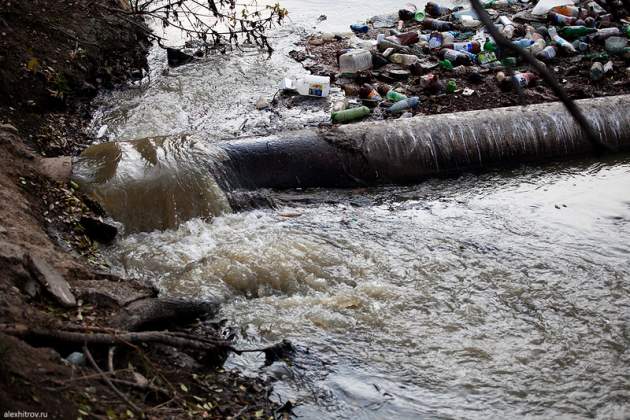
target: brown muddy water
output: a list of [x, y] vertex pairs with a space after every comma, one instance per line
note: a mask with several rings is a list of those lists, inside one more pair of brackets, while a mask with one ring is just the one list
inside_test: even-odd
[[[111, 149], [121, 156], [112, 188], [126, 180], [124, 174], [147, 170], [140, 163], [147, 159], [167, 166], [172, 156], [189, 161], [176, 178], [199, 200], [177, 197], [190, 205], [207, 205], [214, 218], [189, 220], [172, 229], [125, 235], [106, 251], [120, 271], [153, 279], [164, 294], [222, 300], [222, 314], [243, 346], [289, 338], [299, 349], [293, 362], [266, 366], [255, 356], [233, 356], [228, 363], [248, 373], [275, 377], [274, 399], [299, 401], [296, 413], [304, 418], [397, 418], [630, 418], [630, 156], [513, 168], [430, 181], [418, 185], [339, 191], [293, 191], [284, 193], [294, 198], [290, 207], [233, 213], [214, 183], [197, 164], [197, 156], [183, 156], [166, 140], [154, 155], [148, 147], [123, 145]], [[274, 95], [276, 82], [286, 73], [303, 71], [285, 55], [302, 34], [312, 30], [320, 13], [330, 16], [322, 30], [340, 30], [352, 21], [396, 8], [405, 2], [392, 1], [366, 6], [358, 2], [305, 2], [287, 1], [294, 22], [275, 32], [277, 53], [270, 59], [253, 52], [227, 57], [214, 57], [163, 74], [165, 56], [158, 49], [152, 52], [152, 78], [140, 89], [122, 90], [98, 99], [101, 106], [93, 121], [95, 132], [105, 125], [103, 141], [126, 140], [157, 135], [193, 133], [195, 139], [211, 144], [215, 139], [316, 125], [327, 118], [326, 104], [308, 102], [275, 111], [256, 111], [253, 105], [260, 95]], [[136, 212], [141, 221], [174, 201], [159, 170], [150, 171], [159, 186], [151, 190], [139, 184], [116, 199]]]

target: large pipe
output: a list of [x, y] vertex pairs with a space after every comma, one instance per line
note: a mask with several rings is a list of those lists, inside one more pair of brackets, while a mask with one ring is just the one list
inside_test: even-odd
[[[328, 131], [296, 131], [270, 137], [248, 138], [218, 144], [230, 158], [226, 163], [231, 172], [229, 182], [238, 181], [238, 186], [245, 188], [343, 187], [363, 184], [400, 183], [415, 182], [429, 177], [485, 167], [507, 162], [537, 161], [590, 153], [594, 150], [593, 145], [560, 102], [519, 107], [512, 107], [419, 117], [383, 122], [374, 122], [342, 126]], [[630, 95], [576, 101], [603, 142], [618, 151], [630, 150]]]
[[[84, 189], [95, 197], [115, 219], [120, 220], [131, 231], [169, 228], [193, 217], [204, 217], [230, 210], [227, 197], [244, 196], [233, 192], [260, 188], [333, 187], [416, 182], [425, 178], [491, 166], [499, 163], [544, 160], [591, 153], [595, 148], [560, 102], [522, 107], [515, 107], [347, 125], [328, 130], [310, 130], [287, 132], [275, 136], [246, 138], [212, 144], [192, 136], [146, 139], [131, 142], [107, 143], [89, 147], [74, 164], [73, 177]], [[577, 101], [602, 142], [619, 151], [630, 150], [630, 95]]]

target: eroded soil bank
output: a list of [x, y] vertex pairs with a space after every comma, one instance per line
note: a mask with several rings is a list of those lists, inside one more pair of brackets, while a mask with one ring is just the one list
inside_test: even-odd
[[[52, 0], [10, 1], [0, 1], [0, 231], [0, 412], [5, 416], [15, 412], [46, 413], [48, 418], [126, 418], [144, 413], [149, 418], [209, 417], [214, 418], [237, 417], [267, 418], [273, 415], [275, 406], [268, 400], [270, 385], [258, 379], [247, 379], [220, 367], [228, 350], [221, 323], [212, 319], [217, 306], [205, 303], [194, 304], [160, 300], [151, 286], [112, 275], [100, 256], [97, 241], [110, 242], [116, 228], [102, 223], [104, 215], [99, 206], [78, 192], [75, 185], [56, 182], [41, 173], [38, 162], [44, 156], [76, 155], [92, 141], [84, 132], [91, 113], [90, 102], [97, 92], [141, 76], [146, 69], [147, 40], [143, 23], [120, 18], [113, 10], [122, 6], [115, 0], [61, 2]], [[168, 326], [170, 339], [186, 337], [204, 341], [207, 347], [179, 352], [178, 346], [142, 340], [133, 344], [104, 345], [95, 342], [94, 334], [114, 335], [112, 328], [140, 333], [148, 329], [161, 331]], [[173, 325], [172, 320], [187, 321], [185, 326]]]

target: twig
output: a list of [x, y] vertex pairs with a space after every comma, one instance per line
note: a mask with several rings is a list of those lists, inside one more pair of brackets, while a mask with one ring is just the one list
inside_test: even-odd
[[91, 354], [86, 343], [83, 347], [84, 352], [86, 356], [94, 368], [100, 373], [101, 373], [101, 377], [118, 396], [137, 414], [140, 415], [143, 411], [138, 407], [124, 394], [118, 389], [110, 379], [100, 368], [96, 363]]
[[569, 112], [580, 126], [598, 152], [603, 150], [614, 151], [613, 147], [601, 141], [579, 108], [572, 100], [564, 89], [555, 79], [548, 69], [543, 65], [529, 53], [520, 47], [511, 42], [499, 32], [492, 22], [490, 17], [479, 1], [480, 0], [469, 0], [472, 6], [479, 18], [490, 33], [499, 46], [520, 56], [532, 66], [544, 79], [563, 103]]
[[172, 398], [171, 393], [166, 389], [149, 384], [143, 385], [135, 382], [114, 378], [109, 379], [115, 383], [116, 383], [141, 390], [146, 390], [161, 394], [167, 397]]
[[111, 346], [108, 351], [108, 366], [109, 372], [113, 375], [111, 376], [115, 376], [114, 365], [113, 361], [114, 355], [115, 349], [116, 351], [116, 346]]

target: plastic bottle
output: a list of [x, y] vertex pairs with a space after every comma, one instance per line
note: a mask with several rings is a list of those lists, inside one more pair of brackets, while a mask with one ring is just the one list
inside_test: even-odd
[[454, 79], [450, 79], [447, 83], [446, 88], [447, 93], [451, 93], [450, 94], [454, 93], [457, 89], [457, 84], [455, 80]]
[[528, 72], [523, 73], [517, 73], [512, 76], [512, 82], [521, 88], [525, 88], [533, 84], [538, 78], [535, 74]]
[[361, 23], [356, 23], [351, 25], [350, 24], [350, 29], [355, 33], [367, 33], [369, 30], [369, 28], [367, 24]]
[[549, 12], [548, 17], [550, 21], [554, 24], [556, 24], [562, 26], [569, 25], [573, 25], [576, 23], [577, 19], [578, 18], [566, 16], [558, 13], [553, 12]]
[[371, 112], [369, 108], [365, 106], [361, 106], [332, 113], [331, 118], [333, 123], [346, 123], [361, 119], [370, 114]]
[[444, 39], [442, 33], [438, 32], [433, 32], [430, 37], [429, 42], [429, 48], [432, 49], [436, 49], [441, 48], [444, 43]]
[[461, 42], [453, 43], [451, 48], [457, 51], [473, 53], [478, 54], [481, 50], [481, 44], [477, 41], [472, 41], [468, 42]]
[[414, 19], [415, 15], [417, 11], [417, 7], [414, 5], [410, 3], [406, 4], [404, 8], [399, 10], [399, 18], [404, 21], [408, 21]]
[[512, 41], [513, 44], [521, 48], [527, 48], [534, 44], [534, 41], [529, 39], [524, 38], [516, 41]]
[[483, 50], [487, 52], [496, 52], [498, 49], [498, 47], [495, 41], [491, 39], [489, 39], [484, 43]]
[[457, 66], [460, 65], [470, 65], [473, 61], [469, 55], [461, 51], [457, 51], [452, 49], [445, 48], [445, 49], [440, 50], [440, 55], [443, 59], [448, 60]]
[[408, 54], [403, 54], [395, 53], [389, 56], [389, 60], [393, 63], [399, 64], [405, 66], [409, 66], [420, 61], [419, 57], [414, 55]]
[[300, 95], [308, 96], [327, 97], [330, 92], [330, 77], [308, 75], [304, 75], [294, 79], [292, 78], [287, 78], [282, 82], [281, 89], [293, 90], [297, 91]]
[[409, 45], [417, 43], [419, 40], [419, 35], [417, 31], [411, 31], [409, 32], [396, 34], [395, 37], [401, 45]]
[[594, 62], [590, 70], [590, 76], [592, 80], [597, 81], [603, 79], [605, 73], [604, 72], [604, 68], [603, 64], [599, 62]]
[[428, 2], [425, 6], [425, 12], [427, 16], [434, 17], [434, 18], [444, 16], [452, 13], [452, 10], [448, 8], [441, 6], [434, 2]]
[[509, 7], [513, 5], [518, 3], [518, 1], [516, 0], [488, 0], [481, 5], [486, 9], [490, 8], [499, 9]]
[[410, 97], [404, 100], [397, 102], [390, 107], [387, 111], [390, 113], [399, 113], [404, 112], [409, 109], [415, 108], [420, 104], [420, 99], [416, 96]]
[[557, 53], [556, 48], [552, 46], [548, 46], [543, 49], [543, 50], [536, 54], [536, 57], [544, 61], [548, 61], [553, 59], [556, 57]]
[[565, 16], [585, 19], [588, 15], [588, 10], [584, 9], [574, 6], [565, 5], [563, 6], [557, 6], [552, 8], [551, 11]]
[[386, 39], [384, 34], [379, 34], [377, 37], [377, 49], [382, 52], [388, 49], [388, 48], [392, 48], [396, 51], [409, 51], [408, 47], [403, 46], [396, 42], [393, 42], [387, 39]]
[[540, 39], [544, 39], [544, 38], [541, 34], [537, 32], [535, 28], [527, 24], [526, 29], [526, 38], [529, 39], [536, 41]]
[[544, 49], [547, 45], [545, 41], [543, 39], [539, 39], [532, 44], [527, 49], [531, 54], [536, 55], [544, 50]]
[[393, 90], [389, 90], [387, 93], [386, 98], [390, 101], [395, 103], [403, 100], [407, 99], [407, 96]]
[[567, 39], [574, 39], [582, 37], [597, 32], [597, 29], [584, 26], [566, 26], [559, 29], [558, 32], [561, 36]]
[[423, 29], [431, 29], [439, 31], [449, 31], [454, 29], [453, 25], [449, 22], [441, 20], [431, 18], [427, 17], [421, 23]]
[[559, 36], [555, 27], [549, 27], [548, 31], [550, 38], [561, 48], [567, 53], [575, 55], [576, 51], [573, 45], [563, 38]]
[[505, 37], [509, 39], [513, 38], [515, 29], [514, 23], [511, 19], [506, 16], [499, 16], [499, 21], [503, 26], [502, 32]]
[[365, 50], [352, 50], [339, 56], [339, 62], [340, 72], [343, 74], [355, 74], [355, 73], [371, 69], [373, 66], [373, 61], [372, 52]]
[[359, 94], [362, 99], [379, 102], [382, 101], [382, 98], [376, 89], [371, 85], [367, 83], [366, 83], [364, 84], [363, 84], [359, 91]]
[[572, 44], [576, 50], [583, 53], [589, 50], [590, 47], [589, 44], [583, 41], [579, 40], [576, 40], [572, 42]]
[[614, 36], [619, 36], [621, 35], [621, 31], [616, 27], [611, 27], [607, 28], [599, 29], [598, 30], [593, 36], [597, 41], [604, 41], [608, 38]]
[[494, 62], [498, 61], [497, 60], [496, 54], [493, 52], [483, 52], [479, 54], [478, 55], [478, 60], [479, 64], [484, 65]]

